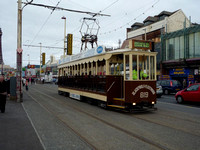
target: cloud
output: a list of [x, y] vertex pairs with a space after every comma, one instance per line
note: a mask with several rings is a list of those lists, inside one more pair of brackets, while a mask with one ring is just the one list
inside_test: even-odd
[[[112, 17], [97, 17], [101, 28], [100, 28], [98, 40], [100, 45], [114, 46], [118, 46], [118, 40], [121, 39], [122, 41], [126, 39], [126, 28], [131, 26], [135, 22], [142, 22], [146, 17], [155, 15], [164, 10], [169, 11], [174, 11], [180, 9], [182, 9], [187, 16], [191, 16], [193, 22], [199, 23], [199, 12], [200, 1], [194, 0], [187, 1], [177, 0], [169, 0], [167, 1], [161, 0], [153, 7], [151, 7], [153, 3], [157, 2], [159, 0], [149, 0], [151, 1], [143, 0], [138, 1], [128, 0], [124, 1], [120, 0], [108, 8], [108, 6], [115, 1], [99, 0], [92, 1], [90, 0], [75, 0], [77, 1], [70, 0], [66, 1], [62, 0], [58, 7], [88, 11], [98, 12], [105, 9], [102, 13], [108, 14]], [[64, 11], [54, 11], [50, 16], [51, 10], [44, 8], [29, 5], [24, 8], [23, 13], [23, 37], [22, 35], [23, 44], [39, 45], [40, 41], [45, 46], [63, 47], [64, 25], [64, 20], [61, 19], [62, 15], [66, 17], [67, 25], [67, 33], [73, 33], [74, 38], [73, 49], [74, 54], [80, 52], [80, 43], [81, 35], [79, 32], [82, 22], [80, 20], [84, 17], [91, 17], [86, 14], [81, 14]], [[3, 49], [3, 55], [5, 63], [14, 67], [16, 66], [17, 31], [17, 0], [1, 0], [0, 3], [1, 8], [0, 11], [0, 28], [2, 28], [3, 34], [2, 39]], [[27, 47], [23, 46], [23, 66], [28, 64], [27, 58], [28, 60], [27, 54], [30, 54], [31, 63], [39, 64], [39, 48]], [[46, 52], [46, 60], [52, 53], [58, 57], [63, 54], [63, 51], [58, 49], [42, 49], [42, 52]], [[40, 3], [55, 6], [59, 0], [34, 0], [34, 3]], [[144, 14], [140, 15], [147, 9], [149, 10]], [[134, 18], [138, 16], [139, 16], [136, 21]]]

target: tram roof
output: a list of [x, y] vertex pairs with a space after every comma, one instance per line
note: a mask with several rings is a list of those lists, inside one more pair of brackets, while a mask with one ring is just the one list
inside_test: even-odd
[[[85, 52], [74, 55], [69, 56], [60, 60], [59, 61], [58, 68], [62, 68], [63, 67], [76, 65], [81, 64], [92, 62], [102, 61], [103, 59], [106, 60], [110, 59], [112, 55], [122, 54], [127, 53], [139, 53], [148, 54], [152, 54], [154, 55], [158, 53], [156, 52], [151, 52], [150, 50], [148, 51], [144, 51], [137, 49], [131, 50], [133, 49], [116, 49], [118, 50], [108, 51], [104, 51], [104, 52], [99, 54], [93, 55], [86, 57], [81, 57], [81, 55]], [[88, 51], [90, 51], [89, 49]], [[86, 52], [87, 54], [87, 51]]]

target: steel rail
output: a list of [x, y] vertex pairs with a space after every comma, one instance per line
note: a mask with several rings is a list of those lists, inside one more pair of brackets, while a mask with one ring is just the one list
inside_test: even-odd
[[94, 115], [89, 113], [82, 110], [77, 107], [73, 106], [74, 105], [64, 103], [63, 101], [59, 100], [54, 97], [41, 92], [39, 90], [33, 89], [31, 89], [39, 93], [56, 101], [62, 105], [69, 107], [77, 111], [87, 115], [88, 116], [89, 116], [94, 119], [99, 121], [113, 128], [125, 133], [126, 134], [134, 138], [140, 139], [139, 140], [151, 145], [158, 148], [159, 149], [164, 150], [168, 150], [170, 149], [158, 143], [148, 139], [144, 137], [131, 132], [124, 129], [116, 125], [109, 123], [109, 122], [97, 117], [97, 116]]
[[[27, 95], [37, 103], [48, 112], [58, 119], [60, 121], [68, 128], [83, 142], [87, 145], [93, 150], [97, 150], [98, 149], [85, 138], [70, 126], [57, 115], [54, 111], [50, 110], [50, 109], [47, 105], [43, 104], [37, 100], [32, 96], [29, 94], [31, 92], [26, 92]], [[25, 93], [25, 90], [24, 91]]]

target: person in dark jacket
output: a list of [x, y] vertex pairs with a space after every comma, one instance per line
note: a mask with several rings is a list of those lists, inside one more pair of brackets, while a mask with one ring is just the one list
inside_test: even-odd
[[0, 77], [0, 109], [1, 113], [4, 113], [5, 111], [6, 100], [7, 94], [10, 94], [8, 90], [8, 84], [4, 79], [4, 75], [1, 74]]

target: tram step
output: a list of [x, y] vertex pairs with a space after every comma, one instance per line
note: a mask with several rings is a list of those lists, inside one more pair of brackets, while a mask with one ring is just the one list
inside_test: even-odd
[[125, 99], [123, 98], [113, 98], [113, 100], [120, 101], [125, 101]]
[[113, 107], [123, 109], [125, 109], [125, 106], [115, 105], [106, 105], [109, 107]]

